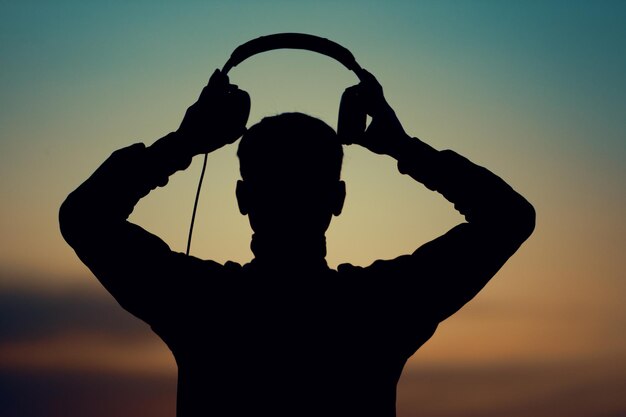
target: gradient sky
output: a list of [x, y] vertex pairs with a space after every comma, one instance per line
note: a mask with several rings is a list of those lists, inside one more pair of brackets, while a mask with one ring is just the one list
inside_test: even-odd
[[[62, 240], [57, 223], [58, 206], [113, 150], [137, 141], [149, 143], [177, 128], [186, 108], [193, 103], [214, 68], [221, 67], [236, 46], [254, 37], [279, 32], [305, 32], [327, 37], [349, 48], [361, 65], [376, 75], [407, 131], [439, 149], [451, 148], [497, 173], [534, 204], [538, 216], [536, 232], [477, 298], [440, 326], [438, 332], [411, 360], [399, 387], [398, 416], [616, 416], [626, 414], [626, 257], [626, 186], [626, 24], [626, 3], [571, 1], [293, 2], [281, 1], [183, 2], [114, 1], [96, 3], [63, 0], [54, 2], [0, 1], [0, 399], [1, 415], [173, 415], [175, 365], [166, 348], [147, 328], [116, 305]], [[393, 160], [348, 146], [342, 173], [349, 189], [345, 210], [328, 231], [329, 265], [347, 262], [362, 265], [408, 253], [463, 220], [447, 201], [397, 172]], [[278, 51], [254, 57], [230, 72], [231, 80], [252, 95], [251, 123], [282, 111], [303, 111], [319, 117], [335, 127], [340, 94], [356, 77], [327, 57], [299, 51]], [[191, 252], [200, 257], [245, 262], [251, 258], [247, 220], [238, 214], [233, 192], [238, 170], [234, 144], [210, 156]], [[140, 202], [131, 219], [166, 240], [174, 250], [183, 251], [201, 160]]]

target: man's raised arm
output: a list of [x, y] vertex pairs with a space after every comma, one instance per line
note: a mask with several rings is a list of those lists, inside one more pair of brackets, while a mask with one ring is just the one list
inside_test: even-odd
[[413, 293], [419, 314], [429, 314], [438, 322], [450, 316], [476, 295], [526, 239], [531, 235], [535, 225], [535, 212], [531, 204], [496, 175], [452, 151], [438, 151], [419, 140], [408, 136], [384, 98], [380, 85], [372, 75], [369, 80], [347, 90], [345, 94], [357, 94], [366, 104], [372, 121], [365, 134], [352, 140], [376, 153], [389, 155], [398, 161], [398, 168], [401, 173], [407, 174], [427, 187], [442, 194], [465, 217], [466, 222], [455, 227], [442, 236], [420, 247], [411, 255], [402, 256], [391, 261], [377, 261], [370, 268], [374, 272], [387, 277], [400, 277], [399, 285], [409, 299]]
[[140, 143], [116, 151], [81, 185], [67, 197], [60, 209], [59, 218], [62, 235], [79, 257], [123, 307], [148, 322], [153, 322], [157, 311], [166, 307], [163, 297], [175, 296], [176, 286], [173, 281], [186, 269], [203, 261], [174, 252], [159, 238], [127, 220], [137, 202], [155, 188], [166, 184], [170, 175], [189, 166], [194, 155], [208, 153], [236, 140], [244, 132], [250, 105], [248, 94], [229, 84], [227, 77], [216, 71], [195, 104], [189, 108], [178, 131], [171, 133], [148, 147]]

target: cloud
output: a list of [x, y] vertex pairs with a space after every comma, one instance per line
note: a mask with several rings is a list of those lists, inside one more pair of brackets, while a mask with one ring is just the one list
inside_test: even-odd
[[176, 371], [175, 362], [167, 346], [151, 331], [150, 327], [121, 308], [114, 299], [103, 291], [97, 292], [76, 289], [63, 292], [39, 292], [5, 289], [0, 295], [0, 372], [86, 372], [124, 376], [148, 375], [152, 376], [175, 375]]
[[176, 382], [175, 376], [164, 377], [128, 376], [122, 377], [96, 373], [58, 372], [49, 373], [20, 371], [20, 372], [0, 372], [0, 401], [3, 417], [107, 417], [111, 416], [122, 417], [171, 417], [175, 416]]
[[[625, 376], [605, 369], [594, 371], [592, 366], [561, 365], [555, 366], [520, 367], [516, 366], [484, 368], [452, 368], [432, 367], [405, 372], [399, 384], [397, 405], [398, 417], [552, 417], [556, 416], [579, 417], [613, 417], [626, 415]], [[48, 417], [110, 416], [125, 417], [174, 417], [176, 386], [175, 376], [117, 375], [89, 372], [22, 372], [0, 372], [0, 402], [3, 406], [3, 417], [32, 417], [44, 415]]]
[[626, 376], [623, 366], [612, 367], [605, 362], [579, 364], [573, 363], [558, 363], [529, 366], [514, 364], [503, 366], [484, 366], [462, 367], [427, 366], [404, 373], [398, 388], [398, 417], [424, 416], [433, 417], [494, 417], [498, 416], [521, 417], [566, 416], [571, 417], [604, 417], [626, 415]]
[[[167, 349], [150, 330], [148, 326], [126, 312], [106, 293], [80, 290], [53, 293], [5, 289], [0, 296], [0, 402], [3, 406], [3, 417], [59, 416], [70, 417], [89, 415], [95, 417], [113, 415], [124, 417], [174, 416], [176, 386], [175, 365]], [[493, 417], [497, 416], [520, 417], [535, 416], [606, 417], [626, 414], [626, 371], [622, 357], [596, 359], [576, 362], [567, 360], [542, 362], [540, 357], [528, 362], [458, 361], [434, 361], [420, 351], [405, 370], [398, 387], [398, 417]], [[476, 318], [486, 319], [491, 315], [479, 310]], [[503, 313], [507, 308], [495, 306], [489, 307]]]
[[0, 295], [0, 344], [11, 342], [33, 341], [57, 336], [63, 334], [96, 333], [103, 333], [126, 339], [141, 338], [146, 336], [150, 331], [148, 326], [128, 313], [119, 306], [114, 299], [103, 292], [99, 293], [89, 291], [75, 290], [64, 292], [39, 292], [23, 290], [14, 290], [5, 289]]

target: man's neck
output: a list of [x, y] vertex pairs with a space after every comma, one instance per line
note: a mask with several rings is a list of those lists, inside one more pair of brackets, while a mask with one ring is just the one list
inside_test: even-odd
[[260, 266], [261, 265], [277, 269], [289, 268], [306, 269], [327, 269], [327, 265], [325, 260], [326, 252], [326, 242], [324, 234], [311, 237], [310, 236], [304, 237], [300, 234], [288, 235], [273, 235], [269, 236], [256, 233], [252, 236], [251, 249], [255, 256], [254, 262]]

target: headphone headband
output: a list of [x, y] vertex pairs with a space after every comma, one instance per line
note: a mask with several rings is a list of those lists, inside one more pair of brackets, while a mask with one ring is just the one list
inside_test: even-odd
[[222, 70], [225, 75], [231, 69], [250, 57], [260, 53], [278, 49], [297, 49], [313, 51], [330, 57], [336, 60], [355, 73], [360, 80], [362, 80], [363, 70], [356, 61], [352, 53], [344, 47], [328, 39], [309, 34], [295, 33], [278, 33], [257, 38], [249, 41], [241, 45], [234, 50]]
[[[251, 56], [264, 52], [279, 49], [298, 49], [312, 51], [333, 58], [355, 73], [360, 81], [365, 81], [365, 72], [348, 49], [328, 39], [313, 35], [297, 33], [280, 33], [260, 37], [247, 42], [237, 47], [223, 67], [222, 72], [225, 76], [233, 68]], [[338, 124], [338, 136], [349, 138], [351, 132], [357, 131], [361, 132], [365, 131], [366, 115], [364, 111], [354, 113], [355, 103], [345, 105], [343, 96], [340, 108]], [[207, 161], [207, 154], [205, 154], [202, 170], [194, 204], [187, 244], [186, 254], [189, 255], [196, 211], [201, 187]], [[345, 144], [351, 143], [345, 140]]]

